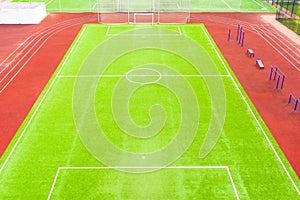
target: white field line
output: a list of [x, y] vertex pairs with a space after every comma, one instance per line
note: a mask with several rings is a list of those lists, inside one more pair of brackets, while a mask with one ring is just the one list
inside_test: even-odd
[[[98, 5], [98, 3], [96, 3], [92, 6], [92, 10], [96, 10], [96, 9]], [[101, 10], [101, 9], [100, 8], [100, 10]]]
[[99, 169], [155, 169], [159, 168], [166, 169], [226, 169], [227, 171], [228, 166], [108, 166], [110, 167], [106, 166], [65, 166], [63, 167], [58, 167], [61, 169]]
[[164, 2], [160, 4], [168, 5], [166, 4], [171, 5], [176, 5], [174, 6], [178, 8], [176, 9], [180, 9], [180, 6], [178, 2], [177, 3], [171, 2]]
[[[39, 37], [45, 33], [47, 33], [56, 29], [61, 26], [63, 27], [64, 25], [69, 23], [73, 23], [87, 17], [79, 17], [81, 18], [77, 18], [69, 20], [56, 24], [52, 25], [49, 27], [41, 30], [31, 35], [30, 37], [26, 38], [26, 40], [22, 42], [20, 46], [19, 46], [10, 54], [0, 63], [0, 67], [1, 66], [9, 59], [14, 55], [16, 55], [16, 52], [22, 48], [24, 48], [20, 51], [22, 52]], [[18, 55], [11, 59], [14, 59], [8, 63], [2, 70], [1, 68], [0, 74], [17, 58], [20, 54], [20, 52]], [[25, 44], [25, 46], [22, 45]], [[22, 58], [23, 60], [23, 57]]]
[[[17, 71], [9, 80], [0, 90], [0, 95], [14, 79], [19, 73], [26, 65], [37, 52], [48, 40], [51, 37], [58, 32], [67, 28], [75, 25], [82, 21], [82, 19], [84, 19], [87, 17], [79, 17], [81, 18], [71, 19], [73, 20], [68, 20], [64, 22], [50, 26], [50, 27], [37, 32], [39, 34], [34, 34], [25, 40], [22, 44], [26, 43], [25, 47], [21, 46], [20, 46], [5, 59], [2, 63], [3, 63], [11, 57], [12, 57], [17, 50], [22, 49], [19, 51], [23, 52], [31, 43], [35, 42], [32, 48], [26, 52], [12, 68], [5, 75], [1, 80], [0, 83], [16, 68], [21, 61], [25, 59], [26, 55], [30, 53], [33, 48], [37, 46], [37, 43], [44, 39], [43, 42], [33, 53]], [[13, 58], [11, 59], [13, 60], [8, 63], [8, 65], [1, 70], [0, 74], [7, 68], [10, 66], [13, 61], [17, 58], [19, 54]], [[48, 35], [48, 32], [53, 34], [49, 35], [45, 40], [44, 37]], [[33, 40], [28, 41], [31, 37], [32, 39]], [[23, 49], [20, 48], [23, 47]], [[37, 41], [34, 40], [39, 40]]]
[[62, 168], [58, 167], [54, 180], [51, 187], [50, 191], [48, 195], [47, 200], [50, 200], [52, 194], [54, 190], [55, 185], [57, 181], [58, 176], [60, 172], [60, 169]]
[[[79, 11], [88, 11], [91, 9], [89, 8], [65, 8], [61, 9], [57, 8], [56, 9], [54, 8], [52, 9], [47, 9], [47, 11], [52, 12], [58, 12], [67, 11], [77, 13]], [[62, 1], [64, 0], [60, 0]]]
[[27, 123], [17, 140], [9, 154], [2, 165], [0, 169], [0, 174], [1, 174], [8, 161], [12, 155], [19, 143], [23, 137], [24, 134], [28, 128], [36, 114], [44, 101], [46, 97], [56, 81], [58, 77], [58, 76], [64, 67], [67, 61], [75, 48], [78, 44], [78, 42], [82, 36], [83, 36], [86, 29], [86, 27], [84, 27], [84, 28], [76, 42], [71, 50], [62, 64], [59, 70], [48, 88], [43, 96], [41, 100], [35, 109], [33, 113]]
[[55, 0], [49, 0], [51, 1], [47, 1], [46, 6], [47, 6], [53, 2]]
[[211, 45], [216, 53], [219, 59], [222, 63], [225, 69], [230, 76], [231, 79], [234, 85], [239, 93], [245, 104], [249, 110], [255, 121], [256, 122], [267, 141], [271, 149], [274, 153], [280, 164], [284, 170], [290, 180], [298, 195], [300, 195], [300, 192], [296, 184], [292, 178], [286, 167], [279, 156], [270, 140], [267, 135], [258, 119], [254, 113], [252, 109], [246, 99], [246, 98], [243, 93], [242, 93], [235, 80], [230, 73], [229, 69], [228, 68], [221, 57], [219, 53], [213, 44], [206, 31], [201, 27], [203, 32], [205, 33], [206, 37], [209, 41]]
[[[293, 62], [289, 61], [291, 60], [287, 58], [279, 49], [274, 46], [272, 42], [271, 42], [266, 38], [263, 36], [263, 34], [258, 31], [254, 28], [252, 27], [254, 31], [256, 31], [257, 34], [266, 41], [269, 45], [273, 47], [274, 49], [275, 50], [290, 63], [294, 68], [300, 72], [300, 68], [296, 66]], [[287, 56], [289, 53], [290, 52], [287, 52]]]
[[99, 169], [103, 170], [118, 169], [155, 169], [159, 168], [164, 169], [224, 169], [226, 170], [235, 195], [237, 200], [241, 200], [240, 199], [238, 195], [236, 187], [233, 180], [228, 166], [116, 166], [106, 167], [108, 166], [98, 167], [94, 166], [68, 167], [64, 166], [66, 167], [58, 167], [48, 195], [47, 200], [50, 200], [54, 190], [59, 174], [61, 170], [87, 170], [92, 169], [96, 170]]
[[[180, 26], [177, 26], [178, 34], [125, 34], [121, 33], [113, 34], [109, 33], [112, 27], [113, 26], [109, 25], [106, 32], [106, 36], [157, 36], [159, 37], [164, 36], [168, 37], [172, 36], [177, 37], [182, 36], [182, 32]], [[177, 24], [179, 23], [175, 23], [173, 24]], [[149, 23], [144, 23], [147, 24]], [[139, 24], [141, 24], [140, 22]], [[115, 26], [117, 26], [116, 24]]]
[[[53, 31], [46, 39], [43, 38], [48, 35], [47, 34], [47, 33], [43, 35], [42, 33], [37, 36], [42, 36], [38, 38], [37, 37], [34, 39], [38, 39], [34, 44], [19, 60], [9, 71], [9, 72], [2, 77], [0, 81], [0, 83], [11, 73], [26, 56], [31, 53], [31, 52], [34, 48], [35, 50], [33, 54], [26, 60], [25, 64], [22, 65], [23, 68], [35, 54], [45, 43], [51, 37], [58, 32], [67, 28], [74, 25], [72, 22], [70, 25], [66, 26], [67, 24], [66, 22], [66, 25], [61, 27], [60, 26], [50, 31]], [[43, 41], [37, 49], [35, 49], [36, 47], [40, 41]], [[14, 58], [12, 62], [8, 63], [10, 64], [16, 59]], [[33, 42], [35, 41], [31, 41], [30, 44]], [[4, 68], [6, 69], [8, 66]], [[1, 72], [4, 71], [3, 69]]]
[[177, 26], [178, 30], [180, 36], [182, 36], [182, 32], [180, 26]]
[[111, 34], [109, 34], [110, 28], [112, 26], [109, 25], [106, 32], [106, 36], [111, 36]]
[[[65, 28], [59, 28], [45, 39], [43, 41], [40, 46], [36, 49], [34, 51], [31, 55], [25, 62], [17, 71], [9, 80], [0, 90], [0, 95], [14, 79], [26, 65], [31, 59], [43, 46], [48, 40], [50, 38], [58, 32], [75, 25], [77, 24], [75, 23], [64, 27]], [[0, 81], [0, 83], [4, 80], [17, 65], [15, 65]], [[42, 40], [43, 38], [43, 37], [39, 39], [38, 42]], [[33, 47], [29, 50], [30, 51], [31, 51]]]
[[107, 78], [111, 78], [128, 77], [155, 77], [159, 76], [166, 77], [230, 77], [230, 76], [226, 74], [206, 75], [186, 75], [171, 74], [153, 75], [146, 75], [148, 74], [142, 75], [144, 74], [136, 75], [129, 75], [123, 74], [125, 75], [59, 75], [58, 78], [102, 78], [100, 77]]
[[253, 2], [261, 7], [261, 9], [266, 9], [266, 8], [263, 4], [258, 1], [254, 0], [252, 0]]
[[240, 200], [236, 187], [233, 179], [230, 171], [229, 167], [225, 168], [227, 169], [227, 172], [230, 179], [230, 181], [232, 185], [235, 195], [237, 199], [238, 200]]
[[224, 0], [222, 0], [222, 1], [228, 8], [232, 10], [233, 8]]

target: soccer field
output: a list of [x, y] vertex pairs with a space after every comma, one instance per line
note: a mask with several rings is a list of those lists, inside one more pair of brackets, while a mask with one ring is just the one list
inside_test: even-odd
[[34, 0], [36, 1], [28, 0], [13, 0], [13, 2], [45, 2], [48, 12], [96, 12], [100, 9], [101, 12], [105, 12], [109, 11], [114, 12], [118, 11], [127, 12], [129, 7], [131, 12], [136, 11], [150, 11], [149, 8], [156, 10], [160, 7], [161, 11], [187, 12], [189, 9], [194, 12], [206, 12], [210, 11], [233, 12], [239, 11], [244, 12], [276, 12], [276, 10], [265, 2], [261, 0], [132, 0], [128, 1], [120, 0], [79, 0], [75, 1], [71, 0]]
[[299, 199], [299, 180], [240, 85], [206, 29], [203, 25], [84, 25], [57, 70], [32, 109], [9, 147], [1, 158], [0, 179], [0, 199]]

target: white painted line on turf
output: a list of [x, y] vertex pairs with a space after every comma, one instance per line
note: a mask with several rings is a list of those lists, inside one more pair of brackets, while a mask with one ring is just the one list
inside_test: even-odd
[[266, 10], [265, 6], [261, 3], [255, 0], [252, 0], [254, 3], [260, 6], [262, 10]]
[[8, 161], [12, 155], [19, 143], [23, 137], [24, 134], [28, 128], [36, 114], [44, 101], [49, 92], [53, 86], [58, 76], [62, 70], [70, 56], [75, 48], [74, 47], [77, 46], [78, 42], [82, 36], [83, 36], [86, 29], [86, 26], [85, 26], [79, 37], [76, 41], [73, 47], [68, 55], [62, 64], [58, 72], [51, 83], [49, 87], [46, 91], [41, 100], [34, 111], [27, 123], [17, 140], [9, 154], [2, 165], [0, 169], [0, 174], [1, 174]]
[[53, 2], [55, 0], [51, 0], [47, 2], [46, 5], [47, 6]]
[[[68, 24], [61, 28], [58, 26], [54, 28], [54, 32], [53, 32], [48, 36], [45, 38], [43, 37], [47, 34], [44, 35], [40, 34], [35, 38], [38, 38], [38, 40], [34, 45], [34, 46], [30, 48], [31, 49], [25, 53], [22, 58], [19, 58], [19, 60], [9, 71], [0, 81], [0, 83], [7, 78], [10, 74], [27, 55], [28, 54], [32, 51], [30, 50], [35, 50], [34, 51], [32, 54], [25, 62], [9, 80], [0, 90], [0, 95], [8, 86], [22, 70], [26, 65], [43, 46], [49, 39], [50, 38], [58, 32], [70, 27], [71, 27], [77, 24], [76, 22], [74, 23]], [[39, 41], [43, 41], [38, 48], [34, 49], [34, 48]], [[39, 38], [37, 37], [41, 35], [42, 35], [41, 38]], [[29, 44], [33, 42], [31, 40], [31, 42]], [[7, 65], [6, 69], [8, 67]], [[67, 24], [66, 22], [65, 24]]]
[[221, 1], [230, 9], [233, 10], [233, 8], [224, 0]]
[[109, 25], [106, 32], [106, 36], [112, 36], [109, 34], [110, 28], [111, 26]]
[[[128, 81], [135, 84], [139, 84], [143, 85], [150, 84], [154, 84], [161, 80], [162, 76], [162, 75], [158, 70], [150, 68], [134, 68], [127, 72], [125, 76], [127, 80]], [[136, 71], [140, 71], [142, 70], [147, 71], [151, 71], [157, 73], [156, 75], [151, 75], [149, 76], [140, 74], [134, 75], [129, 74], [132, 73]], [[152, 81], [148, 81], [142, 82], [144, 81], [138, 81], [130, 79], [133, 77], [153, 77], [157, 78]]]
[[180, 26], [177, 26], [178, 30], [180, 36], [182, 36], [182, 32]]
[[201, 28], [204, 33], [206, 37], [209, 41], [211, 45], [216, 53], [219, 59], [223, 65], [228, 74], [229, 74], [232, 81], [234, 85], [239, 93], [245, 104], [249, 110], [255, 121], [259, 127], [267, 141], [270, 147], [274, 153], [280, 164], [284, 170], [290, 180], [292, 184], [299, 196], [300, 196], [300, 192], [296, 184], [292, 178], [286, 167], [279, 156], [270, 140], [267, 135], [258, 119], [254, 113], [251, 107], [247, 101], [246, 98], [243, 93], [242, 93], [235, 80], [232, 76], [227, 66], [224, 62], [219, 53], [213, 44], [213, 43], [207, 33], [201, 25]]
[[[71, 23], [72, 24], [74, 25], [74, 21], [76, 24], [76, 21], [86, 17], [79, 17], [81, 18], [77, 18], [69, 20], [64, 21], [57, 24], [52, 25], [33, 34], [24, 41], [10, 54], [0, 63], [0, 66], [4, 65], [5, 62], [6, 64], [6, 65], [2, 70], [1, 68], [0, 74], [13, 62], [14, 62], [19, 55], [21, 55], [24, 50], [29, 46], [37, 39], [40, 37], [41, 37], [50, 31], [61, 29], [67, 25]], [[13, 59], [8, 63], [6, 63], [11, 57]], [[23, 55], [22, 58], [17, 59], [19, 60], [24, 58], [24, 56]], [[17, 52], [19, 49], [21, 53], [17, 53]], [[13, 56], [17, 54], [17, 56], [13, 57]], [[61, 27], [62, 25], [63, 27]], [[23, 46], [24, 45], [26, 46]], [[24, 49], [21, 49], [22, 48]]]
[[105, 166], [66, 166], [62, 167], [58, 167], [61, 169], [99, 169], [137, 169], [155, 169], [160, 168], [165, 169], [226, 169], [227, 171], [228, 166], [109, 166], [111, 167]]
[[226, 170], [236, 198], [238, 200], [240, 200], [237, 190], [230, 171], [228, 166], [109, 166], [111, 167], [105, 166], [65, 166], [63, 167], [58, 167], [48, 195], [47, 200], [50, 200], [52, 195], [54, 191], [55, 186], [61, 170], [88, 170], [92, 169], [96, 170], [99, 169], [103, 170], [120, 169], [155, 169], [159, 168], [164, 169], [224, 169]]
[[[108, 36], [124, 36], [128, 37], [139, 36], [152, 37], [150, 36], [164, 37], [162, 36], [169, 37], [177, 37], [182, 36], [182, 32], [180, 26], [177, 26], [178, 34], [174, 33], [175, 34], [162, 34], [164, 33], [160, 34], [161, 33], [155, 34], [136, 34], [132, 33], [128, 34], [124, 33], [121, 32], [116, 34], [111, 34], [110, 32], [112, 27], [110, 24], [108, 27], [105, 35]], [[177, 24], [179, 23], [175, 23], [173, 24]], [[139, 28], [137, 29], [141, 29], [143, 28]], [[117, 25], [116, 25], [114, 26], [119, 26]]]
[[231, 182], [235, 195], [237, 199], [238, 200], [240, 199], [235, 185], [230, 171], [229, 167], [225, 168], [227, 169], [227, 172]]
[[[107, 78], [113, 78], [126, 77], [126, 76], [126, 75], [64, 75], [59, 75], [58, 78], [102, 78], [100, 77]], [[191, 75], [185, 74], [181, 75], [175, 74], [161, 74], [161, 77], [213, 77], [211, 78], [218, 77], [230, 77], [230, 76], [226, 74], [206, 75], [200, 75], [194, 74], [196, 75], [189, 74]], [[157, 77], [157, 75], [150, 75], [144, 74], [146, 75], [141, 74], [139, 75], [127, 75], [127, 76], [128, 76], [133, 77]]]
[[62, 168], [58, 167], [54, 180], [51, 187], [50, 191], [48, 195], [47, 200], [50, 200], [52, 194], [54, 190], [55, 185], [57, 181], [58, 175], [59, 177], [60, 169]]

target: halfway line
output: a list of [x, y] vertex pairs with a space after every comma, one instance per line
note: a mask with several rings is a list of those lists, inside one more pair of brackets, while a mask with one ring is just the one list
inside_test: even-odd
[[193, 74], [187, 75], [170, 74], [156, 75], [149, 75], [145, 74], [135, 75], [129, 75], [123, 74], [125, 75], [121, 75], [115, 74], [117, 75], [59, 75], [58, 78], [99, 78], [103, 77], [106, 78], [110, 78], [127, 77], [125, 76], [134, 77], [155, 77], [159, 76], [166, 77], [231, 77], [227, 74], [223, 74], [199, 75], [191, 75]]

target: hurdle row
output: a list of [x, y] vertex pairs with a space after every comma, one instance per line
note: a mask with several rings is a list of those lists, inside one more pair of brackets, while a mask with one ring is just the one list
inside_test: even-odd
[[[242, 47], [244, 46], [245, 32], [244, 32], [242, 27], [239, 23], [237, 26], [237, 30], [236, 39], [235, 39], [241, 46]], [[228, 32], [228, 41], [230, 41], [231, 37], [231, 29], [229, 29]]]

